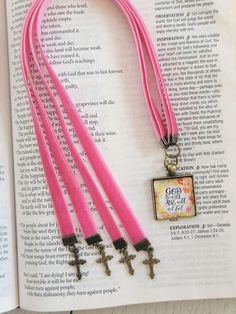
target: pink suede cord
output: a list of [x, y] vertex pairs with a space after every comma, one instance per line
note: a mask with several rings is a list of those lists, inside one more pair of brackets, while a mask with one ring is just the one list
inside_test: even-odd
[[150, 92], [148, 78], [148, 73], [145, 62], [144, 49], [141, 37], [139, 33], [138, 27], [132, 15], [131, 16], [129, 10], [125, 10], [125, 7], [121, 1], [116, 1], [112, 0], [123, 12], [129, 23], [133, 34], [137, 50], [141, 73], [142, 83], [143, 87], [144, 95], [149, 113], [154, 129], [155, 133], [158, 138], [164, 138], [168, 135], [167, 134], [164, 124], [153, 100]]
[[[43, 72], [46, 70], [77, 136], [80, 143], [86, 155], [103, 190], [110, 201], [128, 236], [133, 245], [144, 242], [150, 244], [146, 237], [144, 232], [120, 188], [112, 175], [87, 128], [54, 70], [49, 63], [42, 48], [41, 37], [42, 20], [47, 9], [52, 0], [34, 0], [25, 20], [22, 36], [21, 59], [25, 83], [29, 97], [31, 110], [40, 152], [45, 173], [48, 183], [60, 231], [63, 237], [74, 233], [73, 225], [70, 215], [50, 154], [51, 151], [55, 163], [63, 180], [76, 214], [85, 238], [90, 237], [98, 233], [95, 223], [78, 181], [67, 160], [57, 138], [42, 101], [34, 85], [30, 65], [30, 54], [32, 54], [32, 61], [52, 102], [55, 109], [65, 138], [75, 163], [92, 198], [99, 214], [113, 242], [122, 238], [122, 234], [94, 180], [80, 156], [68, 130], [63, 114], [56, 98]], [[136, 10], [129, 0], [112, 0], [125, 16], [132, 30], [137, 50], [141, 73], [142, 83], [145, 99], [156, 136], [164, 143], [170, 144], [171, 137], [177, 137], [178, 133], [177, 125], [162, 75], [160, 65], [148, 32], [144, 23]], [[166, 128], [153, 98], [149, 84], [150, 74], [147, 68], [147, 58], [152, 67], [156, 84], [160, 97], [166, 121]], [[39, 54], [42, 60], [39, 61]], [[46, 135], [45, 140], [43, 129]]]
[[[48, 61], [42, 49], [41, 50], [41, 54], [45, 65], [61, 100], [66, 112], [72, 124], [82, 146], [87, 156], [102, 187], [110, 201], [129, 237], [131, 241], [134, 245], [144, 240], [146, 237], [142, 228], [129, 205], [125, 197], [120, 189], [106, 164], [103, 159], [97, 147], [77, 111], [69, 96]], [[43, 9], [38, 15], [42, 17], [44, 13]], [[38, 30], [42, 28], [39, 23]], [[40, 34], [38, 34], [38, 38], [40, 39]]]
[[46, 88], [58, 115], [61, 126], [66, 140], [70, 149], [71, 153], [83, 179], [94, 202], [98, 212], [112, 240], [115, 241], [123, 237], [120, 230], [111, 213], [111, 212], [92, 177], [86, 167], [80, 155], [77, 150], [75, 145], [70, 135], [62, 113], [55, 97], [46, 79], [45, 78], [38, 60], [36, 47], [34, 41], [36, 32], [35, 31], [35, 26], [37, 21], [38, 20], [34, 18], [38, 16], [40, 6], [35, 11], [29, 27], [30, 47], [35, 65]]
[[[156, 54], [153, 46], [152, 41], [145, 25], [137, 10], [136, 9], [129, 0], [113, 0], [113, 2], [120, 6], [121, 9], [125, 15], [129, 14], [129, 20], [128, 18], [129, 23], [136, 24], [136, 32], [133, 31], [134, 36], [138, 36], [139, 31], [140, 33], [140, 38], [143, 45], [145, 45], [152, 65], [155, 76], [157, 87], [159, 91], [160, 96], [166, 120], [168, 136], [172, 136], [177, 137], [178, 135], [178, 128], [174, 113], [171, 105], [162, 74], [161, 69], [158, 58]], [[152, 100], [152, 106], [155, 107], [154, 110], [158, 109]], [[155, 130], [158, 125], [153, 125]], [[162, 138], [161, 134], [159, 134], [159, 138]], [[160, 113], [155, 112], [156, 116]], [[141, 57], [145, 60], [144, 56]], [[160, 114], [159, 119], [161, 120]], [[149, 86], [146, 87], [149, 88]]]

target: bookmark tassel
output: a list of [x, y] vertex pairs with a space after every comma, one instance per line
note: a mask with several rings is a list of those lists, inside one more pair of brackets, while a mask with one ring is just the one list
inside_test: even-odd
[[[130, 239], [134, 245], [137, 251], [146, 249], [151, 245], [128, 203], [103, 159], [94, 142], [71, 100], [48, 61], [41, 47], [40, 47], [42, 58], [47, 69], [49, 75], [52, 80], [60, 98], [64, 108], [73, 126], [79, 140], [99, 180], [104, 191], [110, 200], [112, 205], [124, 227]], [[40, 23], [39, 23], [38, 29], [42, 28]], [[43, 11], [38, 15], [43, 16]], [[40, 39], [39, 33], [38, 38]]]
[[[37, 58], [37, 54], [35, 44], [33, 43], [34, 35], [32, 31], [33, 26], [31, 25], [34, 23], [31, 22], [30, 32], [31, 44], [31, 48], [34, 60], [37, 68], [45, 86], [51, 98], [58, 115], [63, 131], [71, 152], [76, 164], [93, 199], [97, 209], [110, 236], [116, 249], [118, 250], [125, 248], [127, 251], [127, 242], [123, 239], [122, 235], [103, 198], [100, 192], [90, 174], [84, 164], [81, 158], [76, 149], [67, 129], [63, 116], [57, 103], [57, 101], [43, 75], [39, 62]], [[100, 249], [99, 249], [100, 254], [104, 255]], [[106, 274], [110, 273], [106, 268]], [[98, 244], [96, 248], [101, 248]], [[103, 261], [105, 261], [103, 256]], [[109, 255], [109, 260], [111, 259]]]
[[[55, 97], [42, 72], [39, 61], [37, 57], [36, 45], [34, 41], [35, 35], [34, 30], [34, 18], [32, 18], [29, 29], [30, 42], [30, 46], [34, 62], [42, 80], [51, 98], [58, 115], [64, 135], [66, 139], [72, 155], [79, 171], [82, 176], [87, 187], [95, 204], [99, 214], [100, 215], [107, 230], [116, 248], [116, 243], [119, 242], [118, 249], [123, 248], [127, 248], [127, 243], [123, 238], [119, 228], [112, 215], [95, 183], [87, 169], [78, 152], [71, 138], [59, 106]], [[105, 256], [104, 247], [100, 245], [96, 245], [104, 261]], [[110, 273], [106, 268], [106, 274]], [[110, 255], [108, 259], [110, 261]], [[103, 250], [100, 248], [103, 247]]]
[[[149, 241], [146, 237], [141, 227], [133, 213], [123, 194], [118, 186], [101, 156], [87, 129], [84, 125], [78, 113], [61, 83], [49, 63], [41, 47], [39, 47], [41, 52], [42, 58], [47, 69], [48, 73], [52, 80], [67, 114], [72, 124], [80, 142], [93, 168], [96, 175], [100, 182], [103, 189], [111, 202], [127, 233], [137, 251], [143, 250], [146, 251], [151, 245]], [[42, 18], [43, 14], [42, 12], [38, 15]], [[40, 30], [41, 21], [37, 29]], [[160, 115], [156, 109], [155, 114]], [[40, 39], [40, 34], [38, 34], [38, 38]]]
[[[30, 100], [30, 104], [39, 145], [45, 141], [36, 110], [38, 110], [54, 160], [63, 179], [87, 243], [95, 245], [101, 257], [96, 261], [104, 266], [106, 273], [110, 276], [110, 270], [108, 264], [112, 257], [104, 253], [104, 246], [100, 244], [101, 240], [82, 192], [78, 181], [70, 167], [57, 140], [43, 104], [33, 84], [27, 52], [32, 52], [34, 64], [51, 99], [60, 122], [62, 130], [76, 165], [89, 191], [98, 211], [115, 247], [123, 255], [119, 262], [126, 265], [130, 274], [135, 274], [131, 262], [136, 256], [128, 254], [127, 243], [124, 239], [97, 186], [82, 160], [68, 131], [64, 117], [53, 93], [42, 71], [38, 57], [39, 51], [49, 76], [53, 83], [67, 115], [95, 173], [103, 189], [125, 229], [128, 236], [137, 251], [143, 250], [148, 253], [148, 259], [142, 262], [149, 267], [149, 274], [151, 279], [155, 278], [154, 265], [160, 261], [154, 257], [153, 248], [142, 229], [133, 212], [102, 157], [74, 105], [48, 61], [40, 44], [40, 33], [43, 16], [49, 4], [49, 0], [36, 0], [33, 4], [26, 19], [23, 32], [22, 63], [25, 81]], [[177, 125], [164, 83], [159, 63], [147, 30], [138, 13], [129, 0], [112, 0], [125, 15], [133, 32], [139, 58], [144, 94], [147, 106], [156, 135], [165, 146], [176, 144], [178, 131]], [[157, 108], [152, 98], [149, 83], [149, 75], [147, 68], [145, 52], [152, 66], [164, 113], [166, 119], [167, 131]], [[40, 148], [41, 157], [45, 159], [43, 163], [46, 175], [50, 176], [54, 170], [47, 145], [43, 143], [44, 148]], [[77, 267], [78, 277], [81, 263], [74, 243], [70, 248], [74, 253], [75, 260], [73, 264]], [[59, 225], [62, 219], [55, 208], [57, 202], [53, 200], [56, 215]], [[52, 199], [56, 197], [56, 193], [51, 191], [54, 188], [48, 179]], [[35, 38], [38, 38], [39, 50], [37, 50]], [[61, 185], [57, 182], [55, 190], [59, 190]], [[28, 40], [26, 34], [29, 29], [29, 36]], [[55, 173], [52, 177], [58, 179]], [[42, 157], [46, 152], [48, 156]]]
[[[90, 188], [95, 202], [100, 210], [99, 212], [103, 219], [105, 225], [110, 232], [114, 243], [118, 241], [123, 247], [127, 247], [127, 243], [122, 237], [120, 230], [112, 217], [100, 193], [85, 166], [82, 160], [76, 150], [74, 144], [68, 135], [66, 139], [70, 139], [69, 143], [73, 143], [72, 147], [72, 153], [76, 151], [77, 154], [75, 159], [80, 166], [78, 168], [82, 171], [85, 182]], [[63, 168], [64, 172], [67, 165], [65, 160], [62, 156], [62, 152], [60, 150], [59, 144], [54, 136], [50, 122], [44, 109], [41, 101], [35, 89], [31, 79], [29, 78], [30, 85], [37, 103], [40, 114], [43, 121], [46, 133], [49, 139], [49, 143], [54, 147], [54, 157], [57, 157], [56, 161], [59, 169]], [[86, 237], [86, 242], [90, 245], [94, 245], [98, 248], [101, 255], [103, 263], [105, 266], [106, 274], [110, 275], [110, 269], [108, 272], [108, 262], [113, 256], [106, 256], [104, 248], [102, 245], [98, 244], [101, 240], [101, 238], [97, 233], [93, 232], [93, 236]], [[34, 18], [36, 10], [34, 10], [31, 18], [28, 32], [31, 36], [28, 43], [36, 65], [39, 70], [42, 79], [45, 80], [40, 68], [39, 63], [36, 56], [37, 56], [36, 48], [34, 42], [34, 32], [32, 32], [34, 25]], [[79, 254], [75, 249], [75, 238], [72, 234], [72, 237], [68, 237], [63, 238], [63, 244], [69, 246], [70, 252], [72, 247], [74, 252], [77, 252], [75, 257]], [[78, 262], [78, 258], [75, 258], [75, 263], [69, 262], [77, 267], [77, 277], [81, 279], [79, 268], [82, 263]], [[27, 55], [22, 56], [23, 63], [29, 76], [30, 77], [29, 71], [29, 62], [24, 63], [27, 59]], [[51, 96], [55, 103], [57, 104], [55, 98], [46, 81], [44, 81]], [[73, 174], [65, 181], [65, 183], [74, 180]], [[33, 111], [33, 117], [37, 119], [37, 114], [34, 113], [34, 108], [30, 107]], [[80, 222], [84, 217], [84, 212], [82, 216], [77, 215]], [[87, 224], [88, 218], [81, 221]], [[37, 131], [41, 130], [40, 129], [35, 122]], [[66, 124], [63, 119], [65, 129]], [[74, 243], [69, 243], [72, 239]], [[84, 235], [86, 232], [85, 227], [84, 230]], [[59, 224], [63, 224], [62, 222], [58, 222]], [[49, 155], [44, 152], [44, 155]], [[57, 182], [57, 181], [54, 177], [54, 181]], [[100, 260], [97, 261], [101, 264]], [[71, 240], [68, 242], [68, 238]], [[91, 223], [87, 225], [91, 225]]]

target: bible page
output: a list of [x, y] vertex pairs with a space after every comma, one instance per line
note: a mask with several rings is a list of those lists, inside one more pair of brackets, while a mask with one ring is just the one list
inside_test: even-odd
[[[19, 57], [20, 37], [23, 19], [30, 4], [28, 0], [12, 0], [7, 2], [11, 74], [11, 85], [17, 218], [19, 261], [20, 305], [29, 310], [51, 311], [96, 308], [138, 303], [177, 300], [236, 297], [236, 233], [234, 156], [236, 136], [235, 123], [236, 109], [235, 104], [236, 94], [234, 38], [236, 34], [233, 25], [236, 16], [234, 0], [164, 0], [132, 1], [142, 16], [151, 34], [155, 48], [158, 54], [166, 84], [179, 126], [181, 154], [178, 173], [193, 173], [195, 177], [195, 187], [197, 207], [197, 216], [192, 218], [158, 222], [154, 220], [151, 187], [151, 179], [165, 175], [163, 163], [164, 153], [154, 134], [143, 96], [137, 54], [132, 36], [125, 18], [109, 0], [87, 0], [81, 1], [63, 0], [53, 1], [45, 17], [42, 28], [43, 45], [48, 58], [85, 122], [104, 157], [152, 243], [160, 263], [155, 267], [156, 277], [152, 281], [148, 276], [148, 268], [142, 263], [147, 255], [138, 252], [133, 264], [136, 276], [129, 276], [124, 266], [119, 263], [120, 255], [115, 252], [90, 199], [88, 199], [107, 248], [107, 254], [115, 256], [110, 264], [113, 275], [106, 277], [100, 265], [95, 262], [98, 257], [96, 250], [86, 246], [81, 237], [81, 257], [88, 261], [82, 268], [83, 280], [78, 283], [74, 268], [67, 263], [70, 259], [68, 251], [63, 247], [59, 236], [34, 134], [28, 100], [22, 78]], [[136, 253], [130, 244], [130, 253]], [[85, 156], [81, 150], [81, 154], [87, 163]]]
[[0, 53], [0, 312], [10, 311], [18, 306], [18, 295], [17, 272], [17, 261], [15, 237], [16, 235], [15, 226], [13, 180], [13, 167], [12, 148], [11, 125], [10, 100], [8, 65], [8, 56], [6, 23], [6, 14], [5, 1], [0, 1], [0, 36], [1, 40]]

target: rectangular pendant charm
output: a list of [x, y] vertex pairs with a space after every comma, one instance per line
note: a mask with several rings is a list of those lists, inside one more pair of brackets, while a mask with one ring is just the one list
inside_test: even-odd
[[194, 187], [194, 181], [192, 175], [184, 175], [182, 176], [178, 176], [157, 178], [152, 180], [152, 184], [154, 207], [154, 211], [155, 219], [160, 220], [167, 220], [165, 219], [174, 220], [183, 217], [191, 217], [196, 216], [196, 205]]

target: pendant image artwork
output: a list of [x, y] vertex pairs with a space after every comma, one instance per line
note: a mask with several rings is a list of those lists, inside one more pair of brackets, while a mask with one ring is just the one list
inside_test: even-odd
[[154, 216], [156, 220], [177, 220], [178, 218], [182, 218], [193, 217], [197, 215], [196, 208], [196, 204], [194, 188], [194, 180], [192, 174], [184, 175], [176, 175], [177, 168], [181, 152], [176, 138], [176, 141], [166, 145], [164, 151], [165, 149], [165, 154], [164, 165], [168, 174], [167, 177], [156, 178], [152, 180], [153, 201], [154, 205]]
[[196, 216], [196, 207], [194, 189], [194, 183], [192, 175], [188, 175], [184, 176], [180, 176], [168, 177], [153, 179], [152, 183], [154, 206], [154, 215], [157, 220], [166, 220], [164, 219], [174, 220], [183, 217], [191, 217]]

